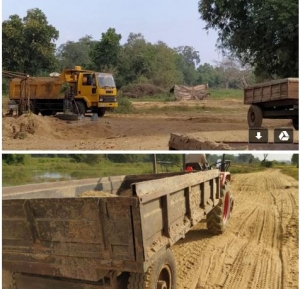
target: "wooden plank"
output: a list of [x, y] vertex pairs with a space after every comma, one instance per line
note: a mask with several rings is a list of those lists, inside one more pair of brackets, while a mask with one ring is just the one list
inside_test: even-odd
[[211, 170], [209, 171], [201, 172], [197, 172], [189, 174], [185, 174], [180, 176], [165, 178], [161, 180], [140, 182], [134, 185], [135, 186], [135, 190], [138, 196], [141, 203], [144, 203], [156, 198], [172, 193], [175, 191], [184, 190], [186, 187], [196, 185], [219, 176], [219, 170]]
[[[262, 83], [247, 87], [244, 90], [244, 103], [247, 104], [265, 102], [276, 100], [293, 99], [298, 99], [298, 79], [287, 78], [289, 79], [282, 79], [269, 82]], [[292, 89], [289, 88], [292, 87]]]

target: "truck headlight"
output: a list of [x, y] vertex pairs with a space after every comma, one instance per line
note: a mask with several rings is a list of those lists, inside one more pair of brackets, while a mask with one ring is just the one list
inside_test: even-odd
[[99, 102], [103, 102], [103, 98], [101, 97], [99, 97]]

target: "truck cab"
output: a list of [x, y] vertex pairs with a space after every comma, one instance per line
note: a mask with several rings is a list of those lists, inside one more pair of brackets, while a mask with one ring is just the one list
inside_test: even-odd
[[[62, 81], [68, 82], [73, 88], [75, 94], [75, 98], [78, 104], [83, 103], [85, 110], [91, 110], [92, 112], [96, 112], [100, 116], [104, 115], [105, 111], [110, 110], [118, 106], [116, 95], [117, 94], [116, 85], [113, 77], [111, 73], [106, 73], [96, 72], [88, 70], [83, 70], [77, 65], [74, 69], [70, 69], [64, 70], [60, 77]], [[82, 105], [79, 105], [82, 110], [84, 110]]]

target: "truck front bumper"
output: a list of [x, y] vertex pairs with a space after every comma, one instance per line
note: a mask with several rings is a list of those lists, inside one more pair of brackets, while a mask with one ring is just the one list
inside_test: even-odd
[[111, 103], [99, 102], [98, 105], [99, 108], [114, 108], [118, 107], [118, 103], [117, 102]]

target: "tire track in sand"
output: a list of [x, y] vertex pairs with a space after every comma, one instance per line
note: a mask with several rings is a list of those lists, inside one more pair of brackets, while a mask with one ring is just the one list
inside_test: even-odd
[[212, 236], [205, 232], [205, 224], [200, 224], [194, 229], [192, 235], [188, 234], [185, 239], [172, 247], [177, 261], [178, 281], [178, 289], [188, 288], [193, 289], [216, 289], [220, 288], [229, 289], [273, 289], [298, 288], [298, 189], [294, 187], [286, 188], [288, 183], [296, 181], [282, 174], [277, 170], [268, 170], [264, 172], [234, 175], [232, 179], [231, 188], [235, 198], [235, 209], [225, 233], [219, 236]]

